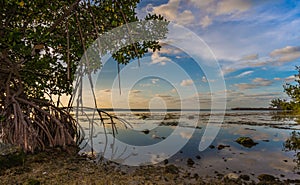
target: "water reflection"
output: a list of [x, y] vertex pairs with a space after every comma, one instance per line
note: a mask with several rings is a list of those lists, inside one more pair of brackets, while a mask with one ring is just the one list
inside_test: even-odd
[[300, 124], [300, 115], [294, 114], [292, 112], [278, 111], [273, 111], [269, 113], [273, 116], [271, 118], [276, 121], [289, 121], [294, 122], [298, 124]]
[[[264, 111], [260, 112], [256, 111], [230, 111], [226, 113], [223, 125], [218, 135], [213, 142], [211, 146], [202, 152], [198, 151], [198, 146], [210, 116], [210, 112], [200, 112], [200, 118], [199, 113], [187, 112], [178, 119], [179, 113], [174, 112], [170, 113], [132, 113], [126, 112], [117, 114], [123, 119], [128, 121], [134, 129], [125, 128], [124, 125], [116, 121], [114, 126], [107, 126], [105, 133], [103, 125], [98, 123], [101, 120], [95, 120], [98, 124], [94, 126], [94, 131], [92, 132], [93, 146], [90, 143], [91, 137], [86, 137], [85, 142], [90, 144], [82, 147], [82, 152], [89, 152], [91, 147], [96, 148], [98, 158], [106, 154], [110, 154], [113, 161], [122, 163], [138, 158], [148, 158], [149, 164], [168, 159], [168, 163], [175, 164], [189, 171], [197, 172], [199, 176], [212, 176], [217, 170], [218, 174], [241, 173], [250, 175], [251, 179], [255, 179], [257, 174], [268, 173], [282, 179], [299, 179], [298, 175], [300, 163], [300, 132], [296, 131], [300, 129], [299, 116], [287, 116], [274, 112]], [[176, 154], [171, 156], [163, 152], [154, 153], [150, 152], [143, 153], [139, 151], [133, 146], [152, 146], [164, 141], [164, 140], [172, 135], [172, 144], [163, 147], [160, 151], [170, 150], [185, 139], [190, 141]], [[244, 147], [235, 141], [240, 137], [249, 137], [254, 140], [258, 144], [250, 148]], [[82, 127], [89, 128], [89, 124], [88, 119], [81, 119]], [[130, 145], [130, 147], [117, 147], [116, 141], [120, 141]], [[187, 165], [187, 159], [195, 161], [193, 166]], [[184, 129], [177, 133], [173, 131], [178, 126]], [[194, 120], [197, 120], [197, 126], [192, 125]], [[115, 137], [111, 134], [116, 127]], [[195, 128], [195, 133], [190, 131]]]
[[297, 165], [297, 168], [300, 169], [300, 132], [293, 131], [291, 134], [291, 136], [285, 141], [284, 146], [284, 150], [287, 151], [293, 151], [295, 152], [294, 157], [295, 157], [294, 161]]

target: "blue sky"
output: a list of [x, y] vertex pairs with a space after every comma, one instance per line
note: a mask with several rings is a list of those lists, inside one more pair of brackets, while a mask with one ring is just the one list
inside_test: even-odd
[[[213, 53], [219, 64], [226, 84], [227, 108], [238, 107], [268, 107], [271, 99], [279, 97], [287, 98], [283, 92], [282, 85], [288, 82], [292, 82], [295, 72], [295, 66], [300, 64], [300, 1], [287, 1], [279, 0], [173, 0], [142, 0], [137, 9], [138, 15], [141, 18], [150, 13], [160, 14], [173, 23], [181, 25], [193, 32], [206, 43]], [[114, 99], [119, 102], [127, 98], [132, 108], [146, 108], [150, 106], [157, 108], [166, 105], [170, 108], [178, 108], [180, 100], [200, 103], [202, 108], [210, 108], [210, 95], [217, 92], [211, 92], [210, 87], [215, 86], [213, 78], [209, 81], [206, 77], [205, 71], [197, 66], [195, 60], [180, 49], [164, 44], [161, 51], [147, 54], [141, 61], [141, 66], [137, 68], [137, 61], [133, 61], [131, 65], [127, 66], [125, 71], [140, 71], [144, 70], [153, 75], [139, 80], [133, 85], [125, 82], [132, 81], [134, 77], [122, 73], [122, 96], [116, 97], [118, 93], [117, 85], [112, 87], [111, 77], [116, 75], [116, 64], [112, 61], [108, 62], [104, 67], [97, 83], [99, 104], [103, 107], [110, 107], [112, 94]], [[177, 75], [171, 64], [177, 64], [187, 75]], [[156, 77], [156, 73], [168, 73], [165, 79]], [[120, 103], [117, 108], [127, 105]], [[190, 48], [195, 47], [191, 42]]]

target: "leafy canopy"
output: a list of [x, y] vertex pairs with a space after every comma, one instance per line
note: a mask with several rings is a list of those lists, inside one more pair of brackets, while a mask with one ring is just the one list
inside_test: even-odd
[[[120, 1], [112, 0], [99, 0], [93, 1], [75, 0], [59, 1], [55, 0], [51, 1], [37, 0], [6, 0], [1, 2], [0, 13], [2, 22], [0, 31], [1, 35], [0, 39], [1, 57], [1, 75], [8, 76], [10, 71], [18, 71], [18, 76], [12, 75], [19, 79], [14, 81], [11, 85], [16, 86], [14, 83], [21, 83], [27, 96], [35, 98], [43, 98], [45, 93], [53, 95], [70, 94], [72, 89], [72, 83], [78, 62], [86, 49], [99, 35], [119, 26], [132, 22], [140, 21], [137, 16], [135, 9], [140, 0], [124, 0]], [[131, 44], [116, 52], [113, 56], [117, 62], [127, 64], [132, 58], [141, 57], [148, 51], [148, 48], [155, 50], [160, 48], [158, 41], [150, 41], [146, 42]], [[149, 15], [144, 19], [153, 20], [163, 20], [163, 17], [155, 15]], [[93, 64], [93, 68], [96, 69], [101, 67], [98, 62]], [[2, 88], [1, 94], [5, 93]], [[1, 78], [2, 81], [7, 78]]]

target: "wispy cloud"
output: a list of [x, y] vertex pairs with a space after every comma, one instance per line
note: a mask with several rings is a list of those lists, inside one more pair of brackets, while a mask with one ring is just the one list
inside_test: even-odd
[[278, 49], [276, 49], [270, 53], [270, 56], [277, 59], [275, 60], [280, 63], [287, 62], [289, 62], [297, 59], [300, 58], [300, 46], [286, 46], [286, 47]]
[[241, 78], [248, 75], [252, 74], [254, 71], [246, 71], [234, 77], [237, 78]]
[[242, 61], [247, 60], [257, 60], [259, 58], [258, 54], [250, 54], [252, 55], [247, 55], [243, 56], [240, 60]]
[[264, 87], [272, 85], [273, 81], [262, 78], [256, 78], [252, 80], [252, 83], [243, 83], [235, 84], [235, 85], [239, 90], [243, 91], [249, 89], [255, 89], [260, 87]]
[[273, 81], [262, 78], [257, 78], [253, 79], [253, 82], [257, 84], [257, 85], [264, 86], [270, 86], [273, 82]]
[[131, 90], [130, 93], [134, 94], [138, 94], [142, 92], [141, 90]]

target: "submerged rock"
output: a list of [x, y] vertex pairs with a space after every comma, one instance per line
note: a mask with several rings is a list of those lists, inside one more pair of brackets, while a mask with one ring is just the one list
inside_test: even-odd
[[192, 166], [196, 163], [190, 158], [188, 158], [187, 160], [187, 164], [188, 166]]
[[218, 145], [217, 149], [220, 150], [221, 150], [227, 147], [231, 147], [228, 145]]
[[141, 131], [142, 132], [145, 134], [149, 134], [150, 130], [146, 129]]
[[210, 145], [209, 147], [210, 149], [214, 149], [216, 147], [214, 145]]
[[271, 182], [275, 181], [276, 178], [274, 176], [267, 174], [262, 174], [258, 176], [258, 179], [261, 181], [267, 182]]
[[193, 115], [189, 115], [188, 118], [190, 120], [194, 119], [195, 117]]
[[176, 121], [173, 122], [173, 121], [169, 122], [162, 122], [158, 125], [161, 126], [178, 126], [178, 122]]
[[247, 137], [239, 137], [236, 141], [236, 142], [245, 147], [250, 148], [258, 144], [259, 143], [254, 142], [251, 138]]

